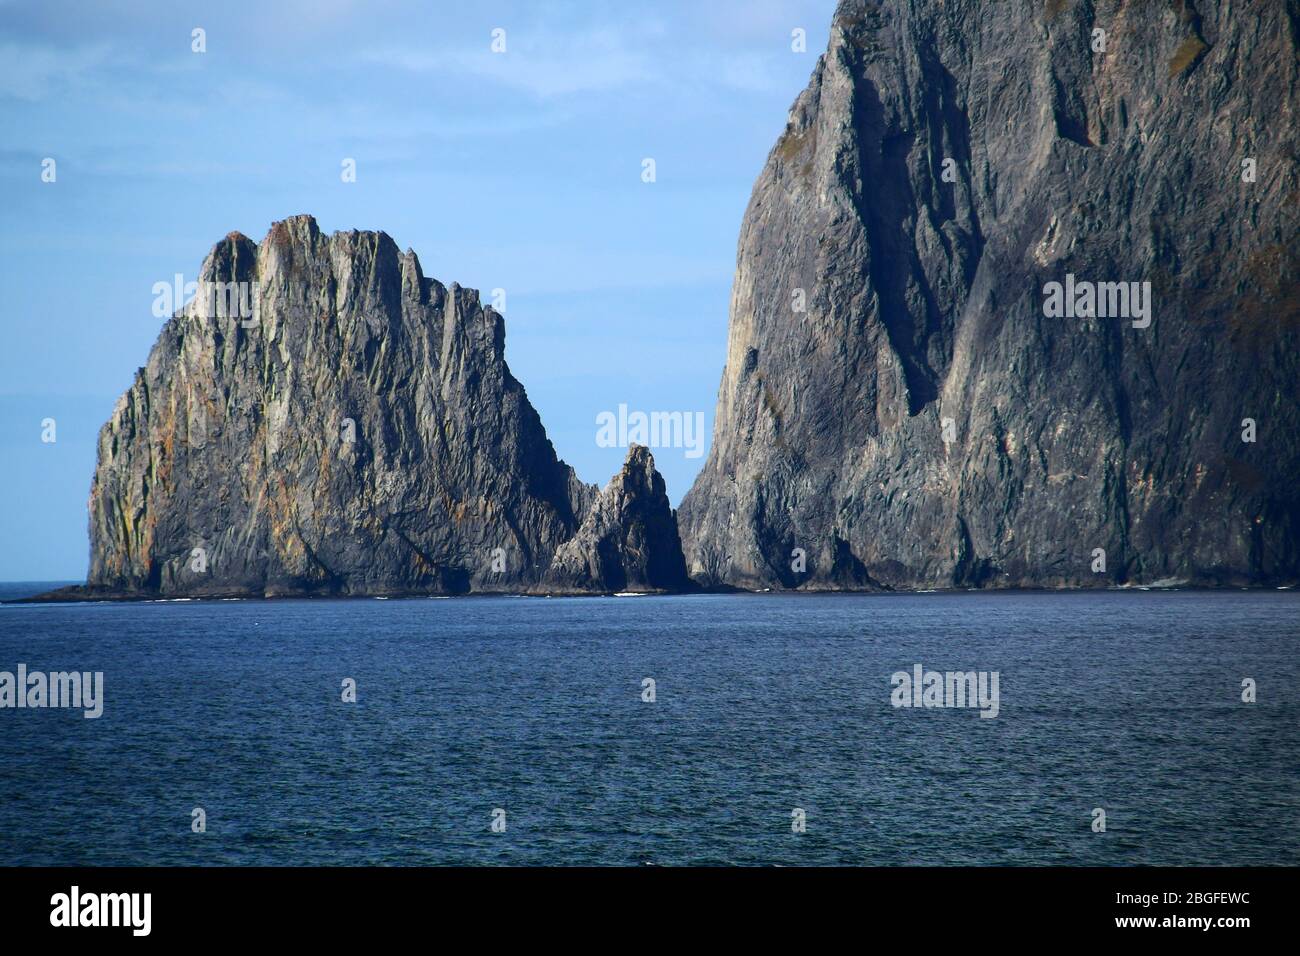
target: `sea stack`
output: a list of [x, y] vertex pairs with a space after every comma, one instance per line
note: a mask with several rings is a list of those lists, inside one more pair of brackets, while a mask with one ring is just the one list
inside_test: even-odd
[[559, 547], [542, 588], [553, 593], [682, 591], [690, 588], [674, 511], [670, 507], [662, 476], [658, 473], [648, 447], [633, 445], [624, 466], [595, 500], [576, 535]]
[[236, 233], [219, 242], [203, 264], [197, 296], [167, 323], [149, 357], [102, 430], [90, 502], [91, 571], [81, 597], [463, 594], [524, 591], [539, 586], [557, 548], [575, 535], [598, 494], [557, 457], [534, 408], [505, 363], [503, 318], [481, 304], [477, 292], [424, 277], [417, 258], [381, 232], [322, 233], [309, 215], [278, 221], [259, 245]]

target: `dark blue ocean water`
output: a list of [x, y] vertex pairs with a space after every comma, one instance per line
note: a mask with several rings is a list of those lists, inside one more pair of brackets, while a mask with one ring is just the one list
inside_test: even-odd
[[[984, 593], [860, 596], [724, 596], [565, 599], [487, 598], [0, 607], [0, 670], [101, 670], [105, 676], [105, 710], [97, 721], [63, 710], [0, 710], [0, 864], [1299, 864], [1300, 849], [1300, 594], [1284, 592]], [[981, 720], [976, 710], [892, 708], [890, 675], [918, 663], [934, 669], [999, 671], [1000, 716]], [[1241, 703], [1242, 677], [1258, 681], [1258, 703]], [[358, 703], [341, 702], [341, 681], [356, 679]], [[194, 807], [207, 811], [207, 833], [190, 832]], [[1095, 807], [1107, 812], [1107, 833], [1091, 832]], [[506, 810], [506, 832], [490, 831], [493, 809]], [[807, 832], [790, 831], [795, 807], [806, 811]], [[657, 681], [655, 703], [640, 699], [645, 677]]]

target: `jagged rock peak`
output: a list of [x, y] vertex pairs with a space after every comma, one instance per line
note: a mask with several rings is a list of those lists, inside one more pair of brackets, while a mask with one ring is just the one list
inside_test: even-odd
[[470, 290], [424, 278], [413, 252], [402, 253], [385, 233], [349, 231], [324, 236], [310, 215], [275, 222], [260, 245], [235, 232], [218, 242], [203, 262], [196, 298], [165, 325], [146, 363], [102, 430], [90, 501], [91, 591], [108, 596], [452, 593], [523, 590], [541, 579], [556, 548], [573, 535], [596, 493], [558, 459], [534, 409], [504, 361], [504, 321]]
[[645, 592], [682, 590], [690, 587], [674, 514], [665, 491], [665, 484], [647, 447], [632, 444], [622, 469], [596, 498], [574, 537], [559, 548], [541, 589], [550, 592]]

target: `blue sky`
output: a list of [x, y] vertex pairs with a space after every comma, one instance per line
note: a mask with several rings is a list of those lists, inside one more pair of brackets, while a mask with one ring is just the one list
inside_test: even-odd
[[[826, 42], [834, 0], [711, 0], [707, 3], [435, 3], [334, 0], [214, 4], [165, 2], [98, 4], [0, 0], [0, 420], [0, 580], [81, 579], [87, 566], [86, 507], [99, 428], [147, 355], [162, 323], [152, 313], [154, 282], [194, 276], [209, 247], [233, 229], [260, 241], [274, 219], [310, 212], [325, 230], [379, 228], [418, 253], [426, 275], [482, 290], [506, 289], [507, 359], [536, 407], [558, 452], [587, 481], [604, 485], [622, 463], [623, 450], [597, 447], [596, 415], [625, 403], [633, 410], [704, 412], [709, 432], [725, 349], [727, 311], [739, 224], [752, 184]], [[657, 449], [655, 457], [676, 505], [703, 463], [679, 449]], [[341, 182], [341, 161], [356, 159], [356, 183]], [[807, 53], [792, 52], [791, 31], [806, 30]], [[41, 442], [44, 418], [57, 421], [57, 442]], [[57, 181], [41, 182], [44, 158], [56, 159]], [[206, 31], [206, 53], [191, 52], [194, 28]], [[655, 159], [657, 182], [641, 182], [645, 157]], [[496, 28], [505, 29], [506, 53], [489, 49]]]

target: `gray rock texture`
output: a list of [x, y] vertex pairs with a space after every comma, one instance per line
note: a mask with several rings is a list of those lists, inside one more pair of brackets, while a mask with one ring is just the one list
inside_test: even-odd
[[680, 591], [690, 588], [675, 516], [668, 499], [663, 478], [655, 468], [653, 457], [645, 446], [632, 445], [621, 473], [615, 476], [593, 504], [577, 533], [557, 550], [541, 588], [551, 593]]
[[[260, 245], [233, 233], [215, 247], [203, 264], [198, 296], [166, 324], [149, 358], [101, 431], [90, 505], [91, 568], [85, 596], [418, 594], [524, 590], [540, 581], [558, 547], [573, 536], [597, 494], [558, 459], [536, 413], [505, 363], [503, 317], [480, 304], [477, 292], [425, 278], [413, 252], [402, 253], [386, 234], [370, 232], [321, 233], [312, 217], [300, 216], [275, 223]], [[211, 294], [217, 283], [248, 283], [248, 315], [229, 294]]]
[[[1300, 573], [1300, 289], [1297, 285], [1297, 3], [1157, 0], [879, 0], [845, 0], [836, 12], [829, 42], [753, 190], [740, 235], [725, 366], [709, 458], [678, 513], [689, 571], [704, 584], [807, 589], [1117, 585], [1181, 581], [1204, 585], [1295, 583]], [[1047, 317], [1044, 288], [1068, 275], [1087, 282], [1149, 282], [1153, 307], [1146, 329], [1126, 318]], [[1256, 422], [1257, 441], [1243, 442], [1244, 419]]]

